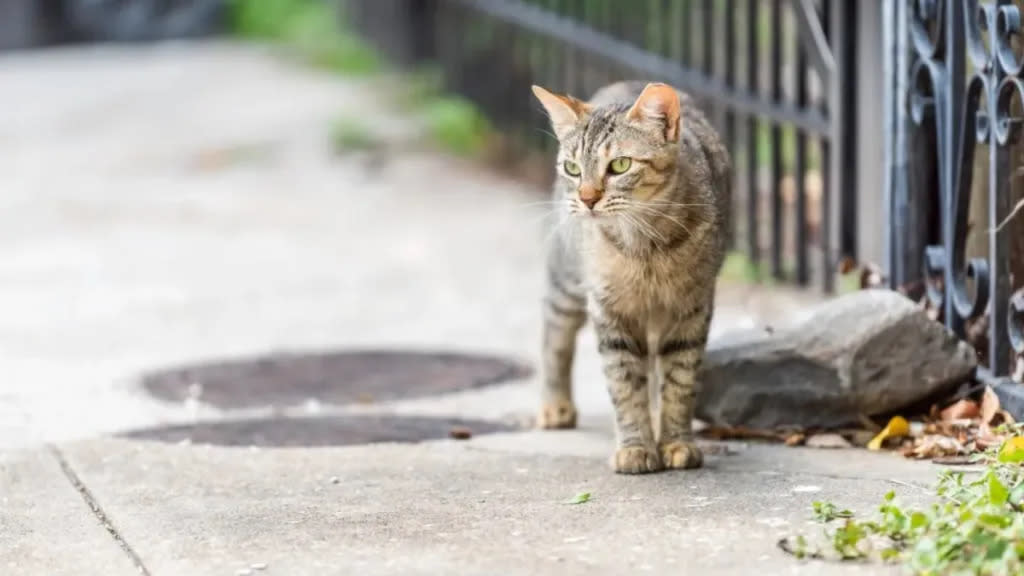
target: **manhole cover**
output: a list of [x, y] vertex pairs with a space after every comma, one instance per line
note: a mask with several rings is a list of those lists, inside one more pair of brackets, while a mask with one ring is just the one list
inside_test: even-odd
[[196, 395], [201, 402], [225, 409], [295, 406], [312, 399], [325, 404], [365, 403], [439, 394], [487, 386], [528, 376], [531, 370], [521, 363], [497, 357], [441, 353], [436, 354], [394, 351], [365, 351], [322, 354], [282, 354], [245, 360], [212, 363], [148, 374], [141, 380], [145, 389], [158, 398], [173, 402], [180, 402]]
[[152, 440], [173, 443], [186, 442], [227, 446], [292, 447], [308, 447], [354, 445], [382, 442], [402, 442], [407, 443], [448, 437], [456, 430], [476, 435], [517, 430], [514, 426], [493, 422], [435, 418], [380, 415], [343, 415], [339, 416], [257, 419], [222, 421], [141, 430], [120, 434], [121, 437]]

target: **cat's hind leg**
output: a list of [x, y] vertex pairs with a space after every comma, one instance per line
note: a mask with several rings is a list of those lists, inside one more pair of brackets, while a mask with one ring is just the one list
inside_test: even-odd
[[577, 413], [572, 396], [572, 369], [578, 333], [586, 319], [586, 299], [576, 286], [574, 280], [561, 270], [553, 269], [549, 273], [548, 284], [544, 300], [543, 319], [542, 370], [542, 401], [537, 420], [538, 427], [548, 429], [560, 429], [576, 427]]

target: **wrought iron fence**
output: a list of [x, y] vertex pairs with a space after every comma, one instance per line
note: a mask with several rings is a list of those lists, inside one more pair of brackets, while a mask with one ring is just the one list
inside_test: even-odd
[[[1018, 180], [1024, 167], [1024, 149], [1021, 145], [1022, 103], [1024, 96], [1024, 56], [1021, 52], [1021, 7], [1019, 2], [963, 0], [886, 0], [887, 36], [894, 41], [889, 51], [889, 92], [887, 154], [890, 166], [887, 192], [890, 215], [889, 265], [891, 285], [913, 292], [917, 284], [946, 325], [975, 344], [984, 367], [978, 372], [981, 380], [998, 385], [1005, 383], [1024, 353], [1024, 213], [1011, 218], [1015, 200], [1023, 196]], [[997, 390], [1015, 414], [1024, 413], [1024, 387], [997, 386]]]
[[733, 154], [736, 171], [734, 245], [742, 245], [754, 263], [760, 264], [766, 254], [772, 276], [805, 284], [817, 281], [828, 291], [834, 290], [835, 266], [840, 256], [857, 257], [857, 195], [855, 110], [851, 95], [855, 80], [855, 0], [528, 0], [348, 0], [345, 4], [351, 24], [386, 55], [403, 64], [437, 63], [448, 88], [476, 102], [505, 134], [550, 153], [554, 143], [542, 133], [546, 120], [528, 93], [531, 82], [586, 98], [603, 84], [622, 79], [661, 80], [690, 93], [713, 118]]

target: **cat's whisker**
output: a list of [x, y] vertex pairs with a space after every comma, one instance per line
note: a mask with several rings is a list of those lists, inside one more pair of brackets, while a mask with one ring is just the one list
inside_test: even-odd
[[666, 213], [657, 211], [644, 206], [633, 206], [633, 208], [644, 213], [663, 218], [677, 225], [684, 230], [687, 234], [692, 235], [692, 230], [681, 221], [675, 217]]

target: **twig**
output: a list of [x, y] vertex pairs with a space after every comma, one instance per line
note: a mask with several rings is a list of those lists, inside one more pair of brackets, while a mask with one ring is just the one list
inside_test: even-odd
[[912, 483], [890, 478], [886, 480], [891, 483], [911, 488], [928, 494], [932, 493], [926, 488]]
[[990, 233], [994, 234], [999, 232], [1013, 217], [1024, 208], [1024, 198], [1020, 199], [1011, 212], [1002, 222], [997, 225], [994, 229], [990, 230]]

